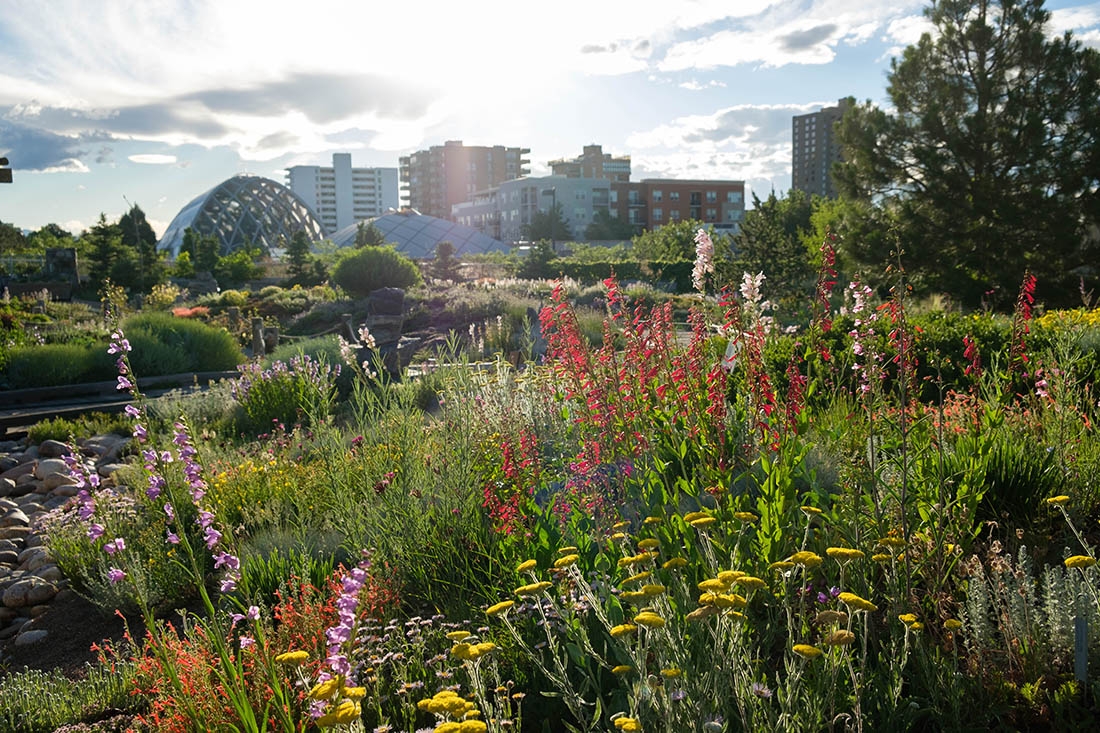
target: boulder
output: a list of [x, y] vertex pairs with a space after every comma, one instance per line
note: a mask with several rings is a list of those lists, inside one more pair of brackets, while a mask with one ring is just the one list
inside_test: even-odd
[[71, 454], [72, 450], [66, 443], [52, 439], [48, 439], [39, 444], [38, 449], [40, 456], [48, 458], [59, 458], [63, 456]]

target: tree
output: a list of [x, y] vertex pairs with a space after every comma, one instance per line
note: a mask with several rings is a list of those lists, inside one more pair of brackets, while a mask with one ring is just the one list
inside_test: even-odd
[[524, 227], [524, 235], [527, 240], [532, 241], [548, 240], [554, 242], [571, 240], [573, 235], [568, 223], [565, 219], [561, 203], [557, 203], [546, 212], [540, 210], [533, 213], [531, 222]]
[[589, 241], [630, 241], [634, 234], [633, 226], [626, 221], [612, 216], [608, 209], [597, 209], [592, 221], [585, 230], [585, 239]]
[[89, 277], [94, 288], [97, 292], [108, 278], [114, 280], [116, 271], [126, 269], [125, 262], [128, 253], [122, 245], [122, 234], [117, 224], [108, 222], [102, 212], [98, 221], [83, 237], [87, 242], [86, 246], [90, 262], [89, 267]]
[[454, 244], [446, 239], [438, 243], [435, 250], [435, 256], [430, 266], [430, 274], [437, 279], [456, 281], [459, 276], [460, 259], [455, 255], [456, 250]]
[[811, 225], [813, 202], [804, 192], [792, 189], [785, 198], [778, 198], [773, 191], [764, 202], [753, 194], [753, 208], [746, 212], [739, 232], [733, 239], [733, 256], [730, 280], [738, 283], [743, 272], [747, 272], [754, 275], [762, 271], [767, 277], [766, 295], [770, 300], [788, 306], [811, 299], [815, 280], [815, 274], [805, 240]]
[[377, 226], [373, 222], [359, 221], [357, 228], [355, 242], [355, 248], [361, 248], [367, 246], [381, 246], [386, 245], [385, 236]]
[[286, 246], [286, 255], [292, 279], [299, 281], [312, 271], [312, 264], [311, 243], [305, 230], [298, 230], [292, 236], [291, 240]]
[[132, 265], [136, 265], [136, 272], [132, 275], [137, 291], [145, 292], [164, 280], [166, 273], [156, 248], [157, 237], [141, 208], [135, 203], [129, 211], [123, 214], [118, 223], [122, 239], [122, 246], [131, 253]]
[[647, 231], [633, 238], [633, 255], [638, 261], [671, 262], [695, 259], [695, 237], [697, 232], [701, 227], [710, 230], [716, 253], [720, 251], [726, 238], [716, 236], [711, 228], [702, 222], [691, 219], [669, 223], [652, 231]]
[[27, 245], [27, 241], [21, 230], [17, 227], [11, 224], [0, 222], [0, 253], [7, 254], [22, 253]]
[[332, 280], [353, 297], [365, 297], [375, 290], [386, 287], [408, 288], [421, 282], [419, 270], [413, 261], [398, 252], [391, 246], [379, 247], [367, 246], [362, 248], [349, 250], [341, 256], [332, 273]]
[[[839, 128], [846, 161], [834, 171], [843, 194], [871, 201], [894, 221], [905, 267], [918, 289], [946, 292], [974, 306], [987, 294], [1010, 305], [1026, 269], [1038, 276], [1043, 297], [1050, 303], [1070, 300], [1080, 277], [1093, 280], [1100, 241], [1087, 235], [1100, 216], [1100, 55], [1067, 35], [1051, 39], [1045, 34], [1049, 16], [1041, 0], [935, 0], [926, 12], [937, 32], [925, 35], [892, 63], [887, 92], [896, 111], [890, 115], [868, 103], [850, 108]], [[868, 264], [883, 265], [890, 252], [877, 251]]]

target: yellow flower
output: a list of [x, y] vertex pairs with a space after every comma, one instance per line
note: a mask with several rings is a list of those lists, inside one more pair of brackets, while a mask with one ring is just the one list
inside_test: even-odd
[[714, 597], [713, 604], [716, 608], [721, 609], [744, 608], [747, 604], [747, 600], [742, 596], [738, 594], [718, 594]]
[[623, 568], [643, 563], [651, 559], [651, 556], [647, 551], [639, 554], [627, 557], [621, 558], [618, 561], [618, 567]]
[[544, 591], [553, 585], [547, 581], [542, 581], [518, 587], [514, 591], [516, 595], [525, 596], [536, 595]]
[[619, 540], [624, 539], [628, 536], [622, 532], [616, 532], [611, 535], [611, 540]]
[[727, 585], [732, 584], [740, 578], [747, 574], [742, 571], [736, 571], [729, 570], [725, 571], [720, 571], [717, 575], [718, 579]]
[[741, 585], [750, 590], [754, 590], [764, 588], [766, 587], [766, 583], [762, 579], [752, 576], [745, 575], [735, 580], [737, 584]]
[[947, 631], [951, 631], [953, 632], [961, 629], [963, 625], [961, 621], [954, 619], [948, 619], [944, 621], [944, 627]]
[[651, 628], [660, 628], [666, 625], [666, 620], [657, 614], [649, 611], [645, 611], [635, 616], [633, 620], [635, 624]]
[[871, 560], [877, 563], [883, 563], [889, 561], [894, 557], [892, 555], [883, 553], [877, 553], [872, 555]]
[[710, 593], [715, 593], [724, 592], [729, 589], [730, 585], [731, 584], [717, 578], [705, 580], [697, 584], [699, 590]]
[[1096, 560], [1088, 556], [1080, 555], [1068, 557], [1064, 562], [1067, 568], [1076, 568], [1085, 569], [1096, 564]]
[[508, 610], [514, 606], [514, 601], [509, 600], [505, 600], [491, 606], [486, 611], [487, 616], [494, 616]]
[[740, 521], [747, 523], [753, 523], [759, 520], [758, 516], [752, 512], [744, 511], [734, 512], [733, 516]]
[[796, 563], [788, 561], [778, 561], [770, 564], [769, 566], [769, 570], [784, 571], [794, 567]]
[[460, 733], [461, 729], [460, 723], [451, 721], [441, 722], [434, 730], [433, 733]]
[[335, 696], [339, 691], [342, 685], [342, 680], [339, 678], [333, 678], [319, 683], [312, 688], [308, 694], [309, 698], [317, 700], [328, 700]]
[[648, 584], [643, 587], [641, 592], [648, 597], [653, 597], [665, 593], [666, 589], [664, 585], [660, 584]]
[[816, 515], [820, 515], [823, 513], [821, 509], [808, 505], [804, 505], [799, 508], [807, 517], [811, 517]]
[[648, 525], [652, 525], [659, 524], [662, 520], [662, 518], [657, 516], [650, 516], [644, 520], [643, 524]]
[[916, 615], [911, 613], [898, 615], [898, 619], [904, 624], [909, 625], [915, 623], [918, 619]]
[[877, 606], [869, 601], [853, 593], [847, 592], [842, 592], [839, 596], [840, 601], [854, 610], [872, 612], [879, 610]]
[[865, 554], [861, 551], [857, 549], [838, 547], [830, 547], [826, 549], [827, 555], [841, 562], [846, 562], [852, 560], [865, 558]]
[[632, 603], [645, 600], [647, 597], [645, 593], [641, 591], [623, 591], [620, 595], [621, 600]]
[[695, 512], [690, 512], [683, 517], [685, 522], [689, 524], [699, 519], [709, 517], [709, 513], [702, 511], [693, 511]]
[[579, 559], [579, 555], [575, 554], [571, 554], [558, 558], [553, 564], [553, 568], [559, 569], [575, 565]]
[[277, 663], [293, 666], [298, 666], [309, 660], [309, 653], [302, 651], [290, 651], [274, 657]]
[[648, 579], [652, 574], [650, 571], [644, 571], [631, 576], [630, 576], [622, 581], [622, 586], [629, 583], [636, 582]]
[[624, 675], [632, 671], [633, 667], [629, 665], [617, 665], [611, 669], [613, 674], [618, 675]]
[[698, 529], [704, 529], [709, 527], [717, 522], [717, 519], [713, 517], [708, 516], [693, 520], [688, 524]]
[[459, 729], [459, 733], [485, 733], [487, 730], [487, 725], [482, 721], [469, 719], [460, 723]]
[[687, 565], [687, 560], [682, 557], [674, 557], [665, 562], [662, 566], [663, 569], [674, 569], [683, 567]]
[[645, 550], [650, 550], [658, 548], [660, 544], [659, 540], [652, 538], [646, 538], [638, 542], [638, 548]]
[[471, 635], [470, 632], [466, 631], [459, 630], [457, 631], [453, 631], [446, 634], [446, 637], [450, 640], [458, 642], [462, 641]]
[[678, 668], [666, 668], [668, 669], [663, 669], [659, 672], [663, 677], [671, 679], [680, 677], [682, 675], [682, 671]]
[[832, 646], [847, 646], [854, 642], [856, 636], [851, 632], [844, 629], [837, 629], [830, 632], [822, 639], [822, 643]]
[[1070, 497], [1066, 495], [1060, 495], [1052, 497], [1046, 499], [1046, 503], [1053, 505], [1059, 506], [1067, 504], [1070, 500]]
[[908, 627], [911, 631], [918, 632], [923, 630], [924, 626], [922, 622], [917, 621], [909, 625]]
[[639, 733], [642, 729], [640, 722], [635, 719], [627, 717], [622, 717], [615, 719], [614, 724], [617, 729], [630, 733]]
[[625, 623], [614, 626], [610, 631], [611, 636], [615, 638], [620, 638], [636, 632], [637, 628], [634, 624]]
[[517, 572], [521, 573], [533, 570], [537, 567], [536, 560], [530, 559], [521, 563], [517, 568]]
[[366, 695], [366, 689], [363, 687], [353, 687], [349, 688], [345, 687], [342, 691], [343, 696], [353, 701], [362, 700]]
[[625, 521], [619, 521], [612, 525], [612, 529], [616, 530], [620, 530], [624, 529], [629, 526], [629, 522]]
[[877, 544], [887, 547], [900, 548], [905, 546], [905, 540], [897, 537], [888, 536], [878, 539]]
[[790, 557], [790, 561], [796, 564], [801, 565], [807, 568], [812, 568], [821, 564], [824, 560], [818, 555], [810, 551], [799, 551]]
[[332, 714], [337, 725], [348, 725], [360, 718], [361, 710], [358, 703], [348, 700], [340, 703], [335, 709]]
[[558, 550], [559, 555], [565, 555], [574, 554], [578, 552], [578, 548], [574, 546], [568, 546], [562, 548]]
[[806, 659], [813, 659], [822, 655], [822, 650], [814, 646], [806, 644], [797, 644], [792, 647], [793, 652]]

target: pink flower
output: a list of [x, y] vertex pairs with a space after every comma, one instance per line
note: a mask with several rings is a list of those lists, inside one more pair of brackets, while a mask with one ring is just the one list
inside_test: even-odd
[[108, 570], [107, 577], [112, 586], [116, 584], [126, 577], [126, 573], [119, 569], [114, 567], [113, 567]]
[[120, 391], [124, 391], [132, 389], [133, 385], [125, 376], [120, 375], [117, 379], [118, 383], [116, 389]]
[[106, 543], [103, 548], [110, 556], [125, 549], [125, 541], [121, 538], [117, 538]]
[[692, 276], [693, 287], [701, 292], [705, 289], [705, 274], [714, 272], [714, 246], [708, 232], [700, 227], [695, 236], [696, 250], [696, 258]]

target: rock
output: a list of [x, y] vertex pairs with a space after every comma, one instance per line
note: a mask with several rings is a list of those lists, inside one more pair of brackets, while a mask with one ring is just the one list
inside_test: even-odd
[[29, 572], [33, 572], [38, 569], [53, 563], [53, 559], [45, 548], [29, 548], [19, 555], [19, 567]]
[[24, 450], [20, 455], [20, 461], [32, 462], [35, 461], [39, 458], [39, 452], [37, 446], [32, 445]]
[[59, 458], [72, 453], [72, 449], [66, 444], [60, 441], [48, 439], [38, 445], [38, 451], [40, 456], [48, 458]]
[[106, 434], [91, 437], [84, 441], [81, 446], [84, 451], [94, 456], [100, 457], [126, 443], [130, 439], [114, 434]]
[[6, 627], [0, 631], [0, 640], [4, 640], [9, 639], [19, 633], [22, 623], [14, 623], [11, 625]]
[[69, 503], [71, 496], [75, 496], [75, 492], [71, 495], [66, 492], [56, 493], [63, 490], [59, 489], [52, 493], [45, 503], [43, 508], [47, 510], [52, 510], [65, 505]]
[[14, 609], [4, 607], [0, 607], [0, 627], [5, 627], [10, 624], [16, 618], [19, 616], [19, 612]]
[[31, 576], [20, 580], [3, 592], [3, 604], [10, 608], [18, 608], [43, 604], [53, 599], [57, 592], [57, 588], [52, 584], [39, 578]]
[[13, 550], [0, 550], [0, 564], [11, 565], [13, 566], [18, 564], [18, 554]]
[[15, 482], [17, 494], [20, 488], [30, 486], [31, 488], [23, 491], [24, 494], [33, 489], [39, 482], [33, 471], [16, 477]]
[[[11, 539], [0, 539], [0, 552], [9, 551], [20, 552], [25, 546], [29, 546]], [[39, 537], [39, 535], [33, 535], [41, 544], [42, 541]]]
[[47, 564], [32, 570], [31, 571], [33, 575], [51, 583], [57, 583], [63, 579], [62, 573], [56, 565], [52, 564]]
[[0, 497], [6, 497], [12, 494], [16, 488], [13, 480], [9, 478], [0, 479]]
[[20, 461], [17, 457], [10, 455], [5, 455], [0, 458], [0, 475], [9, 470], [21, 464]]
[[51, 475], [58, 474], [69, 475], [69, 468], [65, 461], [59, 458], [46, 458], [39, 461], [34, 475], [41, 480]]
[[60, 589], [55, 597], [55, 601], [60, 602], [64, 602], [68, 600], [77, 594], [72, 590], [66, 587]]
[[[45, 540], [43, 536], [38, 534], [34, 534], [27, 537], [25, 541], [22, 544], [23, 548], [39, 547], [45, 545]], [[7, 540], [11, 543], [16, 541], [11, 540]], [[16, 542], [16, 548], [20, 544]], [[0, 540], [1, 543], [4, 540]]]
[[20, 526], [25, 527], [29, 525], [29, 520], [26, 514], [22, 511], [17, 509], [7, 511], [0, 519], [0, 528], [7, 528], [15, 526]]
[[46, 639], [48, 635], [47, 630], [41, 629], [36, 629], [23, 632], [17, 636], [14, 642], [16, 646], [26, 646], [40, 642]]
[[49, 610], [50, 606], [47, 604], [42, 604], [30, 608], [28, 612], [31, 618], [33, 619], [37, 618], [45, 613]]
[[371, 292], [368, 297], [368, 308], [371, 315], [402, 315], [405, 295], [405, 291], [399, 288], [381, 288]]
[[4, 527], [0, 527], [0, 539], [19, 539], [26, 538], [31, 532], [29, 526], [21, 525], [13, 525], [15, 526]]
[[122, 463], [105, 463], [107, 464], [100, 465], [97, 470], [100, 476], [105, 478], [110, 476], [115, 473], [115, 472], [128, 467], [128, 464]]
[[64, 474], [51, 474], [42, 480], [42, 484], [48, 492], [64, 486], [76, 485], [76, 479], [67, 473]]
[[21, 476], [35, 471], [36, 465], [33, 461], [28, 461], [19, 464], [9, 469], [0, 474], [0, 479], [6, 478], [14, 480]]

